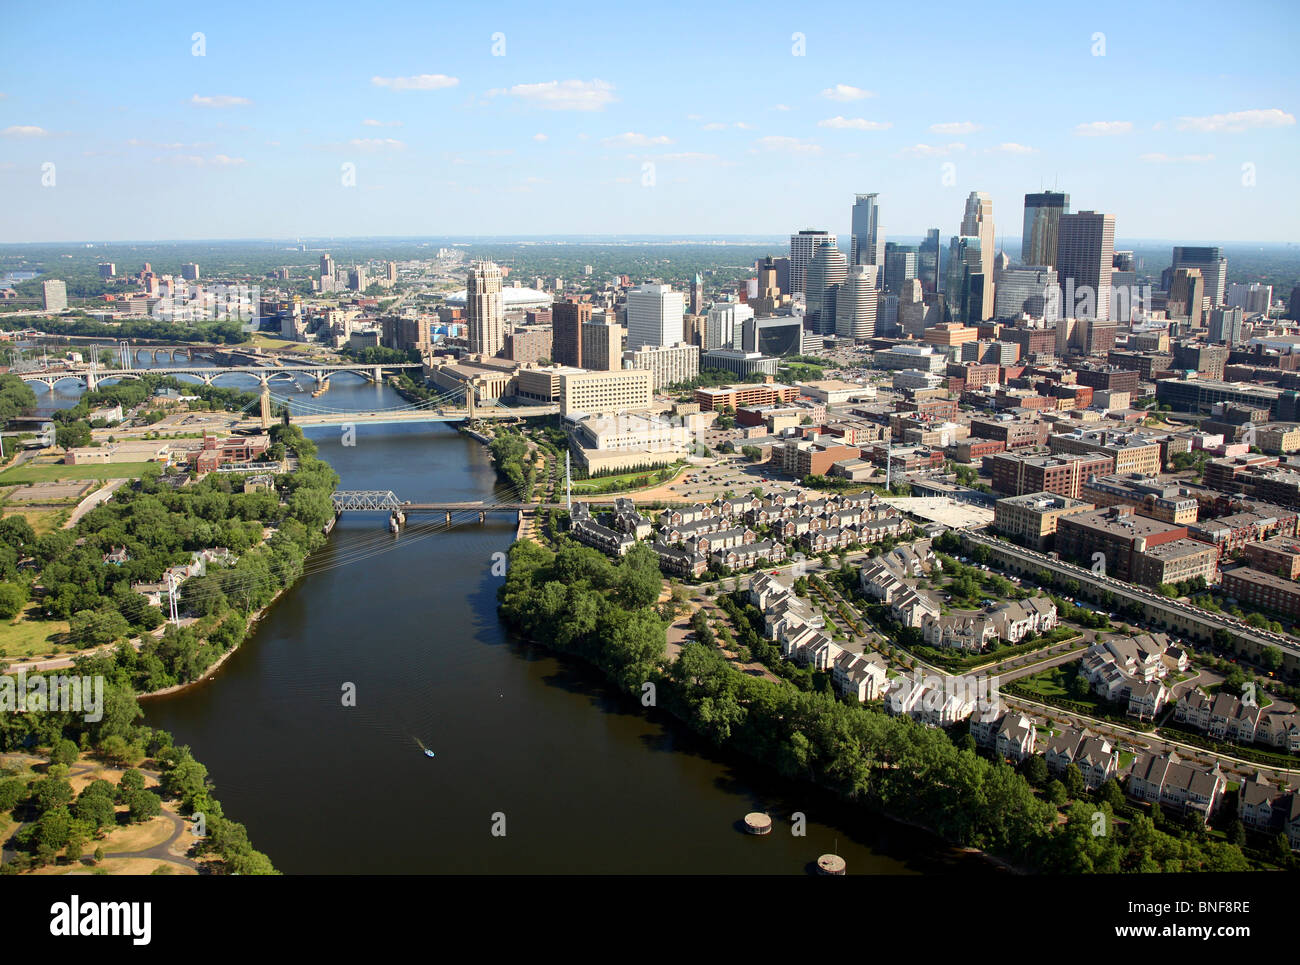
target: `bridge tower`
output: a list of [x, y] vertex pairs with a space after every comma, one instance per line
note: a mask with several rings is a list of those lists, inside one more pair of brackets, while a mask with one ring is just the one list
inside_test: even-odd
[[468, 382], [466, 388], [467, 420], [472, 421], [475, 416], [475, 404], [477, 392], [476, 385], [472, 382]]
[[271, 411], [269, 385], [267, 382], [263, 381], [261, 388], [260, 401], [260, 419], [261, 427], [263, 431], [269, 430], [271, 423]]

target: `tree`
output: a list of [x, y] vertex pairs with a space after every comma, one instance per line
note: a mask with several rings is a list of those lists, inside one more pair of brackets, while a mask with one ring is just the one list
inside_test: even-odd
[[1124, 795], [1115, 778], [1110, 778], [1097, 791], [1098, 800], [1102, 803], [1107, 804], [1113, 809], [1120, 807], [1124, 802]]
[[147, 790], [141, 790], [133, 793], [127, 801], [129, 818], [132, 823], [140, 823], [151, 819], [161, 814], [161, 799], [154, 793]]
[[1064, 782], [1066, 791], [1070, 798], [1077, 799], [1083, 794], [1085, 787], [1084, 779], [1080, 770], [1077, 765], [1070, 763], [1066, 768], [1064, 775]]
[[1048, 771], [1046, 761], [1041, 755], [1034, 754], [1027, 757], [1022, 763], [1020, 769], [1029, 784], [1035, 787], [1042, 787], [1048, 777]]
[[77, 744], [70, 740], [65, 739], [57, 742], [52, 749], [50, 756], [51, 763], [58, 764], [70, 765], [78, 759], [79, 751]]
[[27, 594], [24, 586], [19, 584], [6, 582], [0, 584], [0, 619], [11, 620], [21, 612], [27, 601]]
[[145, 785], [144, 776], [140, 771], [133, 769], [126, 769], [120, 778], [116, 798], [119, 803], [128, 803], [132, 795], [144, 789]]
[[1069, 797], [1065, 786], [1060, 780], [1053, 779], [1048, 784], [1045, 792], [1047, 799], [1050, 803], [1058, 808], [1066, 803]]

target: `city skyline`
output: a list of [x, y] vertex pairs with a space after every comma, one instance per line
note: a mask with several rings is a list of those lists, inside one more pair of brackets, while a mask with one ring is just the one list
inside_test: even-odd
[[[8, 69], [0, 74], [0, 182], [10, 206], [0, 243], [144, 239], [463, 236], [492, 237], [787, 235], [810, 225], [848, 236], [853, 195], [879, 194], [881, 238], [915, 238], [936, 225], [945, 240], [958, 231], [957, 205], [973, 190], [989, 194], [999, 215], [998, 249], [1018, 241], [1024, 195], [1047, 189], [1068, 192], [1074, 209], [1114, 212], [1123, 239], [1286, 242], [1300, 210], [1300, 175], [1294, 170], [1296, 81], [1286, 66], [1297, 36], [1281, 3], [1166, 47], [1149, 43], [1168, 29], [1164, 14], [1112, 4], [1035, 14], [1032, 45], [1011, 6], [973, 25], [935, 12], [922, 45], [875, 46], [872, 36], [906, 36], [909, 13], [890, 8], [856, 31], [850, 5], [828, 5], [793, 15], [773, 6], [748, 7], [745, 16], [668, 4], [661, 19], [646, 25], [637, 12], [560, 6], [546, 19], [524, 18], [524, 8], [437, 12], [397, 3], [372, 20], [348, 21], [348, 39], [359, 53], [342, 64], [309, 53], [338, 38], [343, 6], [326, 5], [311, 19], [258, 7], [258, 31], [233, 30], [228, 21], [190, 24], [172, 10], [127, 21], [86, 5], [51, 33], [16, 11], [1, 46]], [[1015, 74], [994, 98], [985, 84], [956, 84], [942, 65], [961, 63], [975, 48], [984, 70], [1015, 64]], [[1250, 74], [1200, 69], [1229, 51], [1250, 49]], [[763, 60], [762, 75], [717, 68], [719, 50]], [[940, 66], [932, 83], [916, 66], [926, 60]], [[1271, 10], [1280, 16], [1278, 29], [1258, 29]], [[62, 68], [52, 77], [41, 66], [58, 57]], [[127, 60], [148, 69], [116, 71]]]

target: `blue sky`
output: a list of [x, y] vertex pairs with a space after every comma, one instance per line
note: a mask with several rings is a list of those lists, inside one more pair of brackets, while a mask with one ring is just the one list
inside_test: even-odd
[[[989, 191], [999, 234], [1018, 242], [1024, 192], [1054, 186], [1071, 194], [1072, 208], [1113, 212], [1119, 238], [1224, 241], [1300, 241], [1300, 145], [1295, 58], [1300, 20], [1289, 3], [891, 3], [446, 4], [387, 2], [380, 4], [27, 4], [9, 10], [0, 40], [0, 238], [2, 242], [323, 236], [647, 234], [683, 235], [780, 235], [807, 226], [847, 233], [853, 193], [879, 192], [885, 237], [957, 232], [967, 192]], [[345, 164], [354, 165], [355, 185], [345, 185]]]

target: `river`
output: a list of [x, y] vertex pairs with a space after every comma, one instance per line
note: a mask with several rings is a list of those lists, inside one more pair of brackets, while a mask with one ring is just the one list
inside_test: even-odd
[[[821, 853], [838, 851], [850, 873], [990, 872], [989, 865], [910, 828], [868, 816], [807, 785], [783, 780], [757, 763], [716, 751], [666, 715], [647, 716], [638, 703], [612, 692], [593, 669], [515, 640], [497, 620], [492, 557], [513, 541], [514, 518], [503, 514], [446, 531], [439, 521], [417, 519], [397, 538], [386, 533], [382, 514], [354, 514], [341, 519], [325, 548], [307, 561], [308, 574], [275, 603], [248, 639], [211, 679], [180, 694], [146, 701], [147, 723], [167, 729], [207, 766], [228, 816], [247, 825], [251, 841], [285, 873], [694, 873], [802, 874]], [[406, 501], [491, 498], [496, 476], [482, 447], [447, 426], [358, 426], [355, 446], [344, 446], [338, 428], [309, 432], [348, 489], [391, 489]], [[370, 410], [404, 404], [394, 391], [342, 375], [313, 404]], [[766, 810], [777, 822], [770, 836], [748, 837], [736, 825], [750, 810]], [[791, 834], [793, 812], [806, 814], [806, 835]], [[504, 815], [505, 837], [491, 834], [497, 814]], [[355, 686], [356, 706], [344, 706], [343, 691]], [[220, 385], [252, 385], [227, 375]]]

